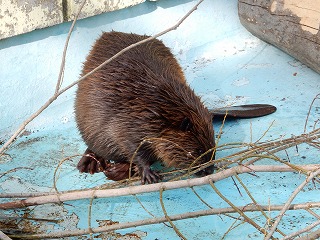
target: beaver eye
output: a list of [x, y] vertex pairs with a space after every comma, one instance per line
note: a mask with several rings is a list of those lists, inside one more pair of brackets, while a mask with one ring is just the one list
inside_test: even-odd
[[182, 121], [180, 125], [180, 130], [187, 132], [185, 131], [190, 131], [193, 125], [190, 119], [191, 118], [185, 117]]

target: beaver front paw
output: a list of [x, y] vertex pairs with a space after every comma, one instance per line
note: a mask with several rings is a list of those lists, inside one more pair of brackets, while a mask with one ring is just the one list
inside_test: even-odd
[[159, 182], [161, 179], [160, 175], [156, 172], [151, 170], [149, 166], [146, 166], [142, 168], [141, 173], [141, 180], [142, 184], [149, 183], [147, 184], [155, 183]]

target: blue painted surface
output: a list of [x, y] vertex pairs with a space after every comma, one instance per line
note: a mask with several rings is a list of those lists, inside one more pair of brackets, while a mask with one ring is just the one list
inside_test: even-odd
[[[228, 121], [224, 127], [220, 143], [251, 141], [250, 128], [252, 124], [252, 141], [258, 140], [274, 120], [272, 127], [263, 140], [285, 137], [302, 133], [309, 105], [320, 89], [319, 75], [291, 57], [254, 37], [240, 25], [237, 14], [237, 0], [230, 1], [204, 1], [194, 13], [175, 31], [169, 33], [161, 38], [172, 50], [184, 69], [188, 82], [203, 99], [206, 105], [213, 108], [230, 105], [257, 103], [268, 103], [277, 106], [278, 110], [275, 114], [261, 118], [253, 119]], [[40, 107], [53, 94], [58, 75], [62, 53], [70, 22], [0, 41], [0, 82], [2, 93], [0, 97], [0, 140], [5, 140], [25, 118]], [[0, 192], [41, 191], [52, 191], [54, 171], [60, 160], [65, 157], [83, 153], [85, 146], [79, 135], [74, 121], [73, 106], [75, 88], [64, 94], [26, 128], [31, 135], [21, 137], [4, 156], [0, 157], [0, 173], [16, 167], [30, 167], [6, 175], [0, 179]], [[78, 21], [69, 45], [64, 79], [64, 86], [76, 80], [80, 74], [81, 66], [92, 44], [102, 31], [113, 30], [151, 35], [161, 31], [173, 24], [191, 8], [197, 1], [176, 1], [163, 0], [156, 2], [147, 2], [132, 8], [105, 14]], [[303, 178], [291, 173], [259, 173], [259, 179], [248, 175], [240, 176], [260, 204], [283, 204]], [[133, 197], [99, 199], [94, 201], [92, 227], [98, 227], [98, 220], [108, 219], [121, 222], [139, 220], [150, 217]], [[33, 217], [39, 217], [52, 212], [54, 217], [66, 220], [59, 225], [47, 224], [48, 229], [79, 228], [88, 228], [87, 215], [89, 200], [71, 201], [63, 207], [59, 206], [36, 207]], [[178, 221], [177, 226], [188, 239], [220, 239], [234, 221], [226, 216], [210, 216], [190, 220]], [[59, 190], [66, 190], [92, 187], [106, 182], [103, 174], [88, 175], [79, 173], [75, 168], [78, 157], [63, 164], [57, 185]], [[165, 203], [168, 213], [173, 214], [206, 208], [189, 189], [165, 191]], [[122, 234], [138, 231], [143, 239], [179, 239], [171, 228], [161, 224], [117, 231]], [[233, 201], [235, 205], [244, 205], [250, 203], [249, 197], [239, 195], [231, 179], [226, 179], [216, 184], [223, 194]], [[289, 233], [315, 220], [301, 211], [286, 215], [287, 221], [280, 227]], [[318, 163], [319, 152], [301, 145], [298, 155], [294, 149], [289, 149], [290, 160], [295, 163]], [[239, 239], [239, 232], [242, 239], [262, 239], [261, 235], [246, 223], [230, 232], [225, 239]], [[155, 216], [163, 216], [157, 193], [143, 195], [138, 197]], [[196, 188], [200, 195], [214, 207], [228, 207], [208, 186]], [[309, 190], [298, 196], [295, 202], [314, 201], [319, 200], [319, 194], [310, 186]], [[315, 111], [310, 117], [310, 123], [320, 118], [320, 113]], [[250, 217], [257, 216], [263, 226], [264, 219], [258, 213], [251, 213]], [[220, 122], [215, 120], [215, 130], [219, 130]], [[226, 155], [230, 152], [218, 152], [218, 157]], [[283, 152], [279, 157], [287, 158]]]

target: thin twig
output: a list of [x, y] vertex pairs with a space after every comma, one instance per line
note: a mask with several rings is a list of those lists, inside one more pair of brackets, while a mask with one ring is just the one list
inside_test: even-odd
[[197, 196], [199, 200], [203, 203], [210, 209], [214, 208], [204, 200], [197, 192], [194, 187], [191, 187], [191, 189], [196, 196]]
[[[269, 218], [265, 212], [256, 201], [248, 189], [242, 181], [240, 177], [237, 175], [235, 175], [235, 176], [239, 182], [245, 190], [247, 194], [250, 198], [255, 206], [259, 209], [262, 214], [267, 220], [267, 222], [268, 222], [270, 218]], [[280, 234], [284, 236], [284, 235], [281, 231], [277, 229], [277, 232], [281, 233]], [[241, 210], [244, 211], [244, 209]]]
[[254, 227], [260, 232], [263, 234], [266, 234], [265, 230], [262, 228], [255, 222], [250, 218], [242, 211], [237, 207], [230, 201], [224, 196], [222, 194], [218, 189], [213, 182], [214, 181], [210, 181], [210, 185], [219, 196], [221, 198], [233, 208], [240, 216], [244, 218], [244, 220], [250, 224]]
[[93, 234], [91, 224], [92, 209], [94, 198], [93, 196], [90, 200], [90, 203], [88, 207], [88, 229], [90, 232], [89, 231], [90, 237], [91, 240], [93, 239]]
[[87, 0], [84, 0], [80, 6], [78, 11], [72, 24], [69, 31], [65, 45], [63, 53], [62, 61], [59, 74], [55, 92], [53, 96], [49, 98], [49, 100], [41, 107], [27, 119], [22, 123], [16, 131], [10, 138], [0, 149], [0, 157], [10, 146], [20, 135], [27, 125], [43, 112], [44, 110], [62, 94], [62, 92], [58, 92], [60, 85], [62, 82], [64, 68], [66, 55], [67, 48], [69, 40], [75, 24], [80, 13], [86, 1]]
[[317, 98], [318, 99], [320, 97], [320, 93], [316, 95], [313, 99], [309, 107], [308, 113], [305, 121], [304, 129], [304, 133], [306, 133], [306, 132], [308, 121], [311, 111], [313, 105]]
[[[230, 232], [239, 226], [243, 224], [245, 224], [245, 222], [241, 216], [242, 215], [238, 215], [238, 217], [234, 219], [234, 221], [227, 230], [222, 237], [221, 240], [224, 240]], [[239, 221], [241, 221], [240, 223], [236, 223]]]
[[71, 26], [68, 33], [65, 44], [63, 52], [62, 60], [61, 62], [59, 74], [57, 83], [56, 85], [55, 94], [58, 94], [59, 91], [63, 82], [63, 77], [64, 73], [66, 56], [67, 50], [69, 43], [70, 38], [73, 30], [81, 11], [84, 6], [86, 2], [86, 0], [83, 0], [75, 16]]
[[165, 189], [161, 188], [159, 193], [160, 195], [160, 197], [159, 198], [162, 210], [165, 216], [165, 217], [169, 223], [176, 233], [181, 239], [187, 240], [184, 236], [178, 229], [172, 221], [168, 215], [166, 209], [164, 205], [163, 198], [163, 194], [164, 190]]
[[7, 174], [11, 173], [12, 172], [16, 172], [16, 171], [21, 169], [34, 170], [32, 168], [26, 167], [16, 167], [18, 168], [14, 168], [7, 171], [3, 173], [1, 173], [0, 178], [1, 178]]
[[255, 144], [261, 141], [262, 137], [263, 139], [269, 131], [273, 125], [275, 121], [276, 120], [273, 120], [270, 125], [269, 125], [267, 129], [258, 140], [255, 141]]
[[320, 237], [320, 229], [317, 230], [302, 237], [294, 239], [297, 240], [318, 240]]
[[310, 174], [296, 189], [291, 195], [287, 202], [286, 203], [283, 208], [280, 212], [272, 227], [267, 235], [266, 234], [265, 240], [267, 240], [271, 238], [273, 233], [274, 233], [282, 218], [292, 202], [299, 192], [315, 177], [320, 174], [320, 168], [319, 168], [315, 171], [310, 173]]
[[305, 209], [305, 210], [315, 217], [319, 220], [320, 220], [320, 215], [316, 214], [315, 212], [310, 209], [306, 208], [308, 209]]
[[309, 231], [315, 227], [319, 225], [320, 225], [320, 220], [317, 221], [304, 228], [299, 230], [300, 231], [295, 232], [284, 237], [283, 240], [293, 239], [295, 237], [301, 234]]

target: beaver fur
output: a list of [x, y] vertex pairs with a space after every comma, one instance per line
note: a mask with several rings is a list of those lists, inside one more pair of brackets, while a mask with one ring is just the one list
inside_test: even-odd
[[[78, 164], [78, 169], [82, 172], [100, 172], [99, 163], [110, 160], [120, 164], [129, 165], [131, 159], [138, 168], [142, 183], [151, 183], [159, 181], [159, 175], [149, 168], [154, 162], [161, 161], [165, 166], [179, 168], [188, 168], [202, 154], [215, 146], [211, 114], [191, 88], [187, 84], [182, 69], [169, 49], [159, 40], [155, 39], [130, 49], [79, 83], [76, 94], [75, 111], [78, 128], [88, 147], [87, 151], [95, 156], [85, 154]], [[96, 41], [85, 62], [83, 68], [82, 75], [86, 74], [124, 48], [148, 37], [131, 33], [113, 32], [104, 32], [101, 37]], [[214, 154], [204, 155], [197, 164], [210, 161]], [[205, 174], [212, 173], [212, 167], [204, 170]]]

